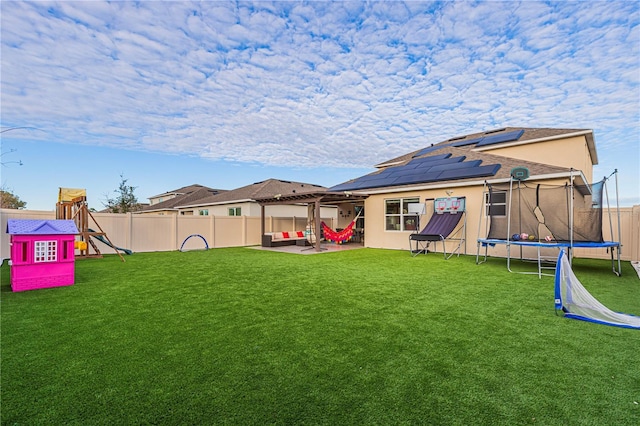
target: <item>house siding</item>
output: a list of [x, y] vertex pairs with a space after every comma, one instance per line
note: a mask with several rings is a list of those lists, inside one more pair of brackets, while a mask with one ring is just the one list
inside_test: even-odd
[[505, 157], [561, 167], [571, 168], [582, 171], [588, 182], [592, 182], [593, 178], [591, 158], [588, 147], [587, 141], [584, 136], [573, 137], [511, 146], [500, 148], [500, 147], [482, 150], [482, 152]]

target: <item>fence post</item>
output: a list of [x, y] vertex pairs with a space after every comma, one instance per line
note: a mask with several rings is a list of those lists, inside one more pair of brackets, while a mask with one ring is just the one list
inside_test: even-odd
[[209, 235], [208, 235], [210, 243], [210, 248], [214, 248], [216, 247], [215, 240], [215, 215], [211, 215], [213, 216], [210, 216], [209, 227]]
[[242, 242], [243, 246], [246, 246], [247, 244], [247, 219], [246, 215], [243, 215], [242, 218]]
[[128, 212], [127, 215], [127, 225], [126, 242], [125, 240], [126, 245], [123, 247], [133, 247], [133, 216], [132, 212]]
[[640, 261], [640, 205], [634, 205], [631, 210], [631, 219], [630, 232], [631, 246], [630, 261]]
[[175, 215], [173, 215], [172, 227], [173, 229], [172, 235], [173, 241], [173, 250], [177, 251], [178, 249], [179, 251], [178, 240], [178, 225], [179, 213]]

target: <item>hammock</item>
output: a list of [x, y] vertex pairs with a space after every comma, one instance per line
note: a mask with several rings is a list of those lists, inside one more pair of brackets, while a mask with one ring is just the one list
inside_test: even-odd
[[354, 233], [353, 229], [360, 214], [360, 212], [352, 221], [347, 227], [340, 231], [335, 231], [327, 226], [325, 222], [321, 222], [322, 231], [326, 240], [339, 244], [347, 242], [352, 238]]

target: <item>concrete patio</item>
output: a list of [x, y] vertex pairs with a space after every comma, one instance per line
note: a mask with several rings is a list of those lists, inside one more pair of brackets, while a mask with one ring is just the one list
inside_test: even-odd
[[358, 249], [364, 248], [364, 243], [359, 243], [352, 242], [344, 244], [326, 243], [321, 243], [321, 251], [315, 250], [313, 246], [305, 246], [291, 245], [275, 247], [250, 246], [248, 248], [252, 249], [288, 253], [307, 255], [316, 254], [336, 252]]

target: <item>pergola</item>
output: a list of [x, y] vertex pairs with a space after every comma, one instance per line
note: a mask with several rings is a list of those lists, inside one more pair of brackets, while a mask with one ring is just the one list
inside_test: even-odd
[[321, 225], [320, 210], [321, 204], [327, 205], [344, 203], [345, 202], [364, 201], [369, 195], [358, 193], [354, 193], [347, 191], [341, 192], [319, 191], [314, 192], [283, 194], [278, 194], [271, 197], [257, 198], [253, 199], [261, 205], [261, 234], [265, 235], [265, 207], [268, 205], [278, 205], [301, 204], [312, 205], [314, 210], [316, 236], [314, 244], [314, 248], [317, 252], [321, 250], [320, 241], [320, 229]]

